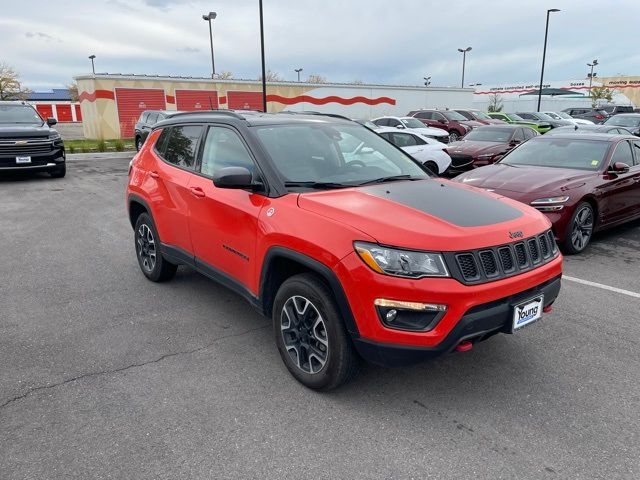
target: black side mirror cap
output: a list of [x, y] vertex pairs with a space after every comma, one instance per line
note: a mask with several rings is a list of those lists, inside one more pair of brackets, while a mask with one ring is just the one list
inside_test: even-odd
[[215, 172], [213, 179], [214, 186], [218, 188], [235, 189], [247, 189], [256, 190], [262, 188], [262, 184], [253, 181], [252, 173], [247, 168], [241, 167], [224, 167]]
[[47, 125], [50, 126], [56, 125], [58, 123], [56, 119], [52, 117], [48, 117], [46, 120]]

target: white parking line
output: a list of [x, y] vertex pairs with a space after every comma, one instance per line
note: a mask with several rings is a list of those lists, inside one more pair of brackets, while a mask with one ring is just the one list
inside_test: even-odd
[[602, 284], [565, 275], [563, 275], [562, 279], [582, 284], [614, 292], [640, 299], [640, 293], [638, 293]]

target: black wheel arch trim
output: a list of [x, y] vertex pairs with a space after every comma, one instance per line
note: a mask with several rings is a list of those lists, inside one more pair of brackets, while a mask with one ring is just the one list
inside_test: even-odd
[[326, 265], [308, 256], [284, 247], [274, 246], [269, 249], [264, 258], [260, 278], [260, 293], [259, 297], [265, 314], [269, 314], [276, 292], [268, 290], [271, 286], [269, 280], [272, 266], [277, 258], [282, 258], [296, 262], [312, 272], [320, 276], [328, 285], [334, 295], [335, 300], [346, 326], [347, 330], [353, 338], [359, 337], [359, 331], [346, 295], [340, 281], [332, 269]]
[[153, 215], [152, 210], [149, 204], [143, 198], [138, 195], [134, 194], [129, 194], [127, 201], [127, 210], [132, 228], [135, 228], [135, 223], [131, 215], [131, 207], [133, 203], [137, 203], [143, 206], [151, 217], [153, 222]]

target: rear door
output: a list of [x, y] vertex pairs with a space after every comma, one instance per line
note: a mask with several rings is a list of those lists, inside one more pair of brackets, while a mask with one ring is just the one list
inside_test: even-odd
[[157, 229], [164, 246], [179, 250], [180, 254], [187, 257], [193, 257], [193, 248], [188, 227], [189, 204], [193, 197], [188, 187], [196, 165], [196, 154], [203, 129], [203, 125], [182, 125], [164, 128], [153, 150], [158, 159], [148, 173], [149, 180], [154, 183], [154, 187], [148, 189], [150, 196], [154, 202], [154, 217]]
[[255, 181], [262, 177], [256, 163], [245, 143], [237, 131], [227, 126], [212, 125], [208, 127], [201, 152], [199, 175], [194, 175], [190, 184], [189, 225], [197, 266], [218, 279], [230, 279], [257, 294], [257, 285], [252, 284], [253, 274], [256, 264], [255, 253], [259, 214], [268, 199], [261, 194], [239, 189], [223, 189], [213, 186], [212, 176], [221, 168], [233, 166], [244, 167], [251, 171]]
[[634, 154], [634, 164], [631, 169], [633, 175], [633, 179], [635, 184], [633, 189], [631, 193], [632, 214], [633, 216], [640, 215], [640, 140], [636, 140], [631, 142], [633, 148]]

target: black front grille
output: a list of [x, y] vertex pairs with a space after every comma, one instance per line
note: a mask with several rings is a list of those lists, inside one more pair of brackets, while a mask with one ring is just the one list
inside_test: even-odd
[[25, 156], [42, 153], [48, 153], [52, 151], [53, 147], [53, 143], [47, 139], [22, 139], [10, 140], [0, 139], [0, 155], [5, 156]]
[[480, 278], [477, 265], [474, 256], [470, 253], [465, 254], [461, 254], [456, 256], [457, 263], [460, 270], [463, 276], [466, 280], [471, 281], [476, 280]]
[[450, 155], [452, 160], [450, 164], [454, 167], [461, 167], [469, 165], [473, 162], [473, 157], [469, 155], [467, 155], [451, 153]]
[[508, 244], [480, 250], [453, 253], [445, 252], [444, 256], [451, 268], [451, 275], [462, 282], [469, 284], [483, 283], [518, 274], [530, 270], [550, 261], [558, 255], [558, 249], [551, 230], [541, 235], [525, 239], [516, 243]]

